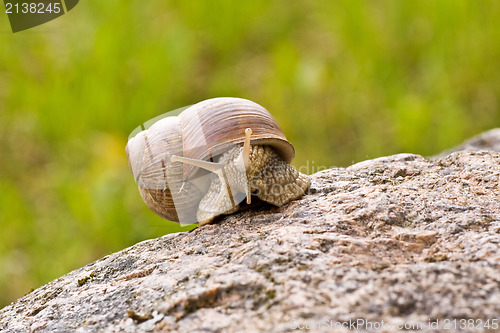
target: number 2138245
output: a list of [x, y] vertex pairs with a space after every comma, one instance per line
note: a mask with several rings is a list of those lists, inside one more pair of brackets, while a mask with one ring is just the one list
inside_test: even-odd
[[8, 3], [8, 1], [5, 5], [7, 14], [20, 14], [18, 13], [26, 14], [31, 13], [29, 14], [34, 14], [39, 13], [37, 14], [53, 13], [57, 14], [61, 12], [61, 3], [57, 2], [57, 3], [15, 3]]

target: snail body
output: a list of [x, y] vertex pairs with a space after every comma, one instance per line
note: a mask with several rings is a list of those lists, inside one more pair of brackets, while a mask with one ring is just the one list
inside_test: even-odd
[[238, 210], [239, 204], [246, 198], [247, 203], [251, 203], [251, 196], [255, 195], [262, 200], [277, 206], [281, 206], [302, 196], [310, 184], [307, 176], [297, 171], [289, 165], [294, 156], [293, 146], [287, 141], [280, 127], [268, 111], [261, 106], [248, 100], [237, 98], [214, 98], [196, 104], [188, 108], [177, 116], [160, 119], [148, 129], [142, 131], [130, 139], [126, 148], [130, 166], [142, 197], [149, 208], [158, 215], [169, 220], [187, 223], [207, 224], [220, 214], [229, 214]]

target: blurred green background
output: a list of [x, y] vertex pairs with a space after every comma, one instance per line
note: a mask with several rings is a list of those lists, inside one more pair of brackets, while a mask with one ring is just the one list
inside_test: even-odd
[[361, 160], [402, 152], [430, 155], [452, 147], [468, 137], [499, 125], [500, 67], [500, 2], [496, 1], [256, 1], [223, 1], [108, 0], [104, 1], [83, 1], [66, 15], [42, 26], [15, 34], [11, 32], [6, 13], [0, 13], [0, 307], [45, 283], [105, 255], [146, 239], [172, 232], [190, 230], [157, 217], [144, 206], [129, 170], [124, 149], [129, 133], [142, 122], [173, 109], [216, 96], [235, 96], [251, 99], [271, 111], [296, 149], [295, 167], [309, 165], [309, 173], [321, 166], [346, 166]]

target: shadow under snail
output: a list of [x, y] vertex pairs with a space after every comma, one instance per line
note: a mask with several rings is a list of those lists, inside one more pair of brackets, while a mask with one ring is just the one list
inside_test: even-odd
[[167, 117], [157, 121], [149, 128], [140, 132], [129, 140], [126, 148], [129, 164], [143, 200], [154, 213], [166, 219], [188, 224], [195, 223], [202, 225], [212, 222], [215, 217], [224, 214], [231, 214], [239, 209], [239, 205], [244, 199], [249, 205], [253, 194], [265, 202], [281, 206], [304, 195], [310, 183], [308, 176], [299, 172], [289, 165], [294, 156], [294, 148], [288, 141], [276, 121], [266, 109], [255, 103], [245, 99], [224, 97], [206, 100], [189, 107], [176, 116]]

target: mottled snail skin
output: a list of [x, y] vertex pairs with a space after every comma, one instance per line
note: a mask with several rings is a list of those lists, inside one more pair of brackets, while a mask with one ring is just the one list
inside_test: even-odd
[[244, 194], [246, 185], [250, 187], [250, 192], [256, 195], [260, 199], [279, 207], [293, 200], [300, 198], [305, 192], [309, 186], [310, 182], [309, 177], [296, 170], [287, 163], [269, 146], [255, 145], [250, 145], [249, 167], [245, 174], [236, 167], [238, 157], [243, 148], [234, 148], [221, 156], [219, 163], [224, 163], [224, 173], [226, 174], [229, 185], [231, 191], [238, 191], [239, 193], [226, 194], [221, 202], [217, 205], [217, 199], [223, 190], [221, 181], [215, 176], [208, 191], [201, 201], [198, 209], [197, 216], [200, 226], [209, 223], [218, 215], [235, 213], [240, 206], [231, 199], [231, 195]]
[[252, 193], [260, 199], [277, 206], [281, 206], [302, 196], [310, 184], [307, 176], [298, 172], [289, 165], [294, 156], [294, 148], [288, 141], [276, 121], [266, 109], [256, 103], [245, 99], [224, 97], [206, 100], [189, 107], [176, 116], [170, 116], [157, 121], [147, 129], [141, 131], [129, 139], [126, 149], [130, 167], [144, 201], [153, 212], [166, 219], [183, 223], [197, 223], [201, 225], [209, 223], [217, 216], [237, 211], [241, 201], [247, 198], [247, 204], [251, 203]]

